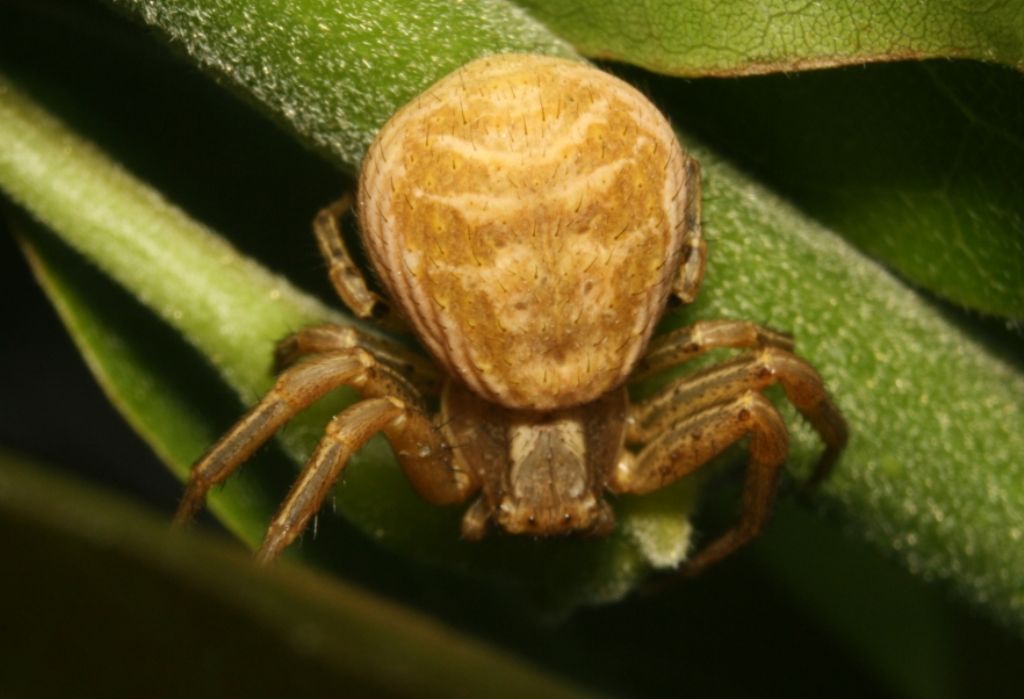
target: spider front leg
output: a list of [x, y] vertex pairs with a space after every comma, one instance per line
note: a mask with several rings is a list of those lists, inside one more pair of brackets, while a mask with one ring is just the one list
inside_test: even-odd
[[809, 481], [811, 485], [821, 481], [827, 474], [848, 438], [845, 420], [827, 393], [820, 375], [809, 363], [788, 351], [773, 345], [767, 345], [754, 352], [711, 367], [671, 383], [655, 395], [633, 407], [627, 427], [627, 442], [637, 444], [649, 442], [679, 421], [696, 412], [750, 390], [760, 391], [776, 383], [781, 384], [788, 399], [821, 436], [826, 448], [819, 460]]
[[826, 447], [809, 482], [814, 484], [825, 476], [847, 441], [847, 428], [843, 418], [825, 390], [820, 376], [807, 362], [779, 347], [768, 343], [755, 352], [709, 368], [675, 382], [644, 402], [632, 407], [627, 426], [626, 442], [646, 445], [635, 458], [624, 458], [608, 484], [614, 492], [642, 493], [657, 489], [695, 470], [746, 434], [751, 436], [749, 461], [740, 523], [701, 552], [687, 565], [687, 572], [695, 572], [721, 559], [757, 535], [768, 517], [789, 441], [786, 428], [774, 407], [758, 391], [780, 382], [789, 400], [820, 434]]
[[620, 461], [607, 485], [612, 492], [642, 494], [656, 490], [698, 469], [745, 435], [750, 435], [749, 457], [743, 497], [743, 507], [739, 523], [686, 562], [686, 574], [696, 574], [734, 551], [758, 535], [771, 513], [782, 465], [788, 450], [788, 435], [785, 425], [774, 406], [763, 395], [749, 391], [731, 401], [709, 407], [684, 419], [650, 443], [635, 458], [628, 454]]
[[[296, 536], [321, 503], [331, 483], [337, 479], [349, 456], [377, 431], [383, 431], [391, 440], [402, 468], [419, 494], [432, 503], [462, 502], [477, 487], [471, 475], [453, 468], [450, 449], [423, 411], [416, 390], [396, 372], [359, 348], [316, 356], [283, 372], [270, 392], [232, 427], [194, 466], [184, 496], [174, 519], [180, 525], [194, 517], [212, 486], [223, 481], [292, 417], [335, 388], [348, 385], [359, 391], [363, 399], [332, 420], [326, 437], [306, 466], [290, 497], [276, 518], [259, 559], [271, 560]], [[324, 485], [324, 491], [310, 490], [309, 483]]]
[[272, 520], [263, 543], [256, 555], [257, 561], [264, 564], [273, 561], [304, 529], [313, 515], [319, 510], [353, 454], [378, 432], [383, 432], [389, 440], [402, 467], [417, 493], [430, 503], [440, 505], [462, 502], [476, 489], [476, 481], [469, 473], [456, 470], [453, 465], [451, 449], [437, 429], [421, 410], [393, 397], [364, 400], [350, 407], [331, 420], [323, 438], [310, 458], [279, 511]]
[[732, 348], [737, 349], [757, 348], [770, 346], [791, 352], [794, 348], [793, 337], [787, 334], [744, 321], [717, 320], [697, 322], [690, 326], [678, 329], [657, 337], [653, 340], [631, 376], [631, 380], [638, 380], [683, 363], [714, 349]]
[[702, 196], [701, 170], [699, 162], [694, 158], [684, 155], [686, 178], [685, 198], [683, 212], [685, 236], [683, 243], [679, 270], [673, 284], [672, 293], [683, 303], [691, 303], [696, 297], [703, 279], [707, 258], [707, 248], [702, 236], [701, 202]]
[[353, 205], [353, 195], [349, 193], [318, 212], [313, 222], [313, 228], [321, 253], [328, 265], [331, 282], [342, 301], [359, 318], [372, 319], [384, 325], [397, 329], [404, 329], [404, 324], [393, 313], [383, 298], [368, 287], [365, 276], [353, 259], [344, 241], [341, 220]]
[[359, 349], [365, 350], [410, 380], [422, 392], [433, 396], [440, 391], [440, 378], [431, 363], [421, 355], [409, 349], [392, 339], [362, 331], [352, 326], [331, 324], [324, 324], [304, 328], [287, 337], [276, 345], [274, 357], [274, 372], [279, 373], [308, 355]]

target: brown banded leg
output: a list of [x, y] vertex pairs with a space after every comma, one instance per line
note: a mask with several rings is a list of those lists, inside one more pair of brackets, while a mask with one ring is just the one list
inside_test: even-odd
[[748, 463], [743, 494], [743, 507], [739, 522], [687, 562], [684, 573], [694, 574], [725, 557], [758, 535], [771, 513], [783, 463], [788, 451], [788, 435], [784, 422], [773, 405], [759, 393], [748, 391], [727, 402], [709, 406], [682, 419], [645, 446], [635, 457], [621, 459], [607, 486], [612, 492], [641, 494], [656, 490], [698, 469], [741, 438], [750, 435]]
[[414, 404], [418, 402], [415, 390], [399, 375], [366, 352], [356, 349], [317, 356], [286, 371], [279, 376], [273, 388], [201, 457], [193, 467], [185, 493], [174, 518], [176, 524], [187, 523], [201, 507], [208, 491], [213, 485], [222, 482], [292, 417], [332, 390], [345, 385], [355, 387], [363, 397], [395, 396]]
[[685, 155], [686, 185], [684, 208], [684, 218], [685, 234], [679, 271], [673, 285], [673, 294], [684, 303], [691, 303], [696, 297], [703, 279], [707, 256], [706, 244], [702, 237], [701, 204], [702, 189], [700, 164], [693, 158]]
[[256, 557], [258, 562], [267, 563], [275, 559], [304, 529], [310, 520], [319, 510], [353, 454], [378, 432], [383, 432], [389, 440], [404, 471], [420, 496], [434, 504], [450, 504], [464, 501], [478, 487], [472, 475], [453, 469], [451, 450], [439, 432], [421, 410], [393, 397], [363, 400], [334, 417], [327, 426], [325, 435], [310, 458], [279, 511], [272, 521]]
[[305, 327], [281, 341], [275, 347], [274, 370], [277, 374], [308, 355], [356, 349], [364, 350], [404, 375], [424, 393], [435, 394], [440, 390], [440, 379], [432, 364], [424, 357], [393, 340], [361, 331], [355, 327], [331, 324]]
[[386, 325], [401, 329], [404, 325], [391, 311], [384, 299], [370, 289], [367, 284], [365, 275], [355, 263], [344, 241], [341, 222], [342, 218], [352, 208], [353, 196], [349, 193], [318, 212], [313, 222], [313, 228], [321, 253], [329, 266], [329, 277], [337, 293], [348, 308], [359, 318], [376, 320]]
[[794, 348], [794, 341], [791, 335], [745, 321], [718, 320], [698, 322], [654, 338], [631, 376], [631, 380], [641, 379], [690, 360], [711, 350], [728, 348], [737, 349], [757, 348], [771, 346], [791, 352]]
[[673, 382], [656, 394], [632, 408], [626, 438], [630, 444], [642, 444], [654, 439], [688, 416], [747, 391], [758, 391], [777, 383], [782, 385], [788, 399], [818, 432], [826, 446], [808, 482], [810, 486], [824, 479], [847, 440], [847, 428], [841, 414], [825, 390], [821, 377], [810, 364], [786, 350], [773, 346], [767, 346], [757, 351], [711, 367]]

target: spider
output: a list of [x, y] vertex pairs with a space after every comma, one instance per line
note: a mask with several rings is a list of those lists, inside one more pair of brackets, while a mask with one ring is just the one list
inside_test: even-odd
[[[758, 534], [769, 518], [788, 444], [787, 427], [762, 390], [777, 383], [826, 444], [811, 480], [823, 478], [846, 443], [847, 427], [814, 368], [793, 353], [792, 337], [742, 320], [702, 322], [650, 339], [671, 295], [689, 304], [702, 283], [707, 253], [701, 233], [700, 165], [683, 151], [668, 121], [644, 96], [623, 81], [588, 65], [557, 58], [509, 54], [475, 60], [443, 79], [394, 115], [376, 136], [362, 164], [356, 204], [364, 247], [388, 300], [371, 290], [341, 236], [341, 218], [353, 205], [352, 194], [317, 214], [313, 227], [337, 293], [356, 317], [405, 323], [429, 351], [433, 362], [395, 342], [349, 327], [327, 325], [305, 328], [279, 343], [275, 357], [280, 375], [273, 389], [195, 463], [175, 521], [186, 522], [200, 508], [210, 487], [224, 480], [290, 418], [338, 386], [356, 388], [362, 399], [335, 416], [270, 525], [256, 560], [271, 562], [298, 536], [320, 507], [355, 451], [379, 431], [387, 437], [406, 476], [422, 499], [440, 505], [472, 501], [462, 517], [461, 536], [477, 541], [491, 528], [537, 536], [610, 533], [615, 515], [604, 494], [648, 493], [691, 473], [740, 439], [749, 437], [749, 457], [738, 523], [689, 559], [691, 574], [719, 561]], [[625, 385], [717, 348], [744, 348], [746, 354], [669, 383], [652, 397], [631, 405]], [[427, 398], [440, 402], [437, 414], [428, 413]]]

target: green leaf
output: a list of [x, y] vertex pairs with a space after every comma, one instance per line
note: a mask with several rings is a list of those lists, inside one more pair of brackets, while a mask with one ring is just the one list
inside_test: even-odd
[[[817, 226], [687, 139], [707, 172], [705, 213], [713, 249], [706, 287], [698, 305], [671, 319], [669, 325], [699, 317], [743, 317], [796, 331], [801, 352], [817, 364], [851, 423], [853, 441], [822, 498], [859, 530], [926, 577], [948, 580], [1006, 622], [1020, 624], [1024, 565], [1019, 548], [1006, 543], [1024, 524], [1021, 454], [1024, 383], [1019, 368], [1006, 365], [882, 269], [855, 253], [840, 239]], [[645, 528], [629, 513], [618, 537], [606, 542], [492, 542], [477, 548], [453, 541], [455, 512], [444, 515], [415, 501], [379, 443], [354, 464], [339, 497], [340, 511], [385, 544], [477, 570], [506, 570], [557, 581], [577, 599], [620, 592], [641, 565], [633, 541]], [[204, 247], [203, 236], [175, 233], [174, 247], [148, 237], [152, 219], [172, 218], [183, 230], [197, 227], [179, 215], [170, 216], [139, 183], [107, 176], [112, 167], [12, 91], [5, 93], [0, 124], [0, 155], [29, 143], [39, 148], [21, 158], [0, 156], [0, 180], [16, 199], [119, 281], [132, 278], [95, 237], [104, 234], [100, 227], [85, 235], [75, 217], [90, 210], [69, 190], [51, 183], [93, 178], [102, 189], [89, 196], [151, 202], [134, 210], [131, 225], [118, 216], [102, 222], [132, 254], [118, 258], [172, 275], [177, 265], [161, 266], [166, 258], [192, 254], [176, 245]], [[174, 24], [162, 27], [212, 66], [259, 65], [261, 70], [219, 72], [253, 92], [246, 80], [289, 94], [314, 94], [300, 87], [309, 78], [289, 70], [291, 36], [281, 29], [281, 8], [262, 7], [216, 40], [219, 17], [242, 5], [210, 2], [204, 12], [175, 12], [188, 3], [146, 3], [146, 17]], [[357, 123], [378, 125], [381, 116], [358, 113], [354, 83], [390, 85], [403, 70], [378, 70], [381, 65], [429, 66], [451, 37], [432, 30], [433, 5], [404, 3], [402, 32], [367, 46], [365, 58], [317, 83], [354, 99], [327, 114], [320, 111], [318, 125], [292, 123], [308, 140], [330, 145], [330, 135]], [[215, 337], [209, 347], [195, 339], [209, 310], [206, 293], [194, 293], [191, 272], [173, 280], [173, 303], [189, 312], [162, 316], [206, 355], [231, 365]], [[648, 508], [683, 533], [679, 515], [689, 511], [691, 493], [684, 489], [654, 498], [623, 500], [619, 508]], [[820, 447], [808, 430], [794, 419], [795, 469], [805, 471]], [[352, 50], [344, 38], [362, 24], [338, 22], [331, 37], [308, 49], [320, 57]], [[372, 133], [368, 132], [327, 150], [350, 168]], [[258, 281], [226, 315], [261, 314], [263, 305], [246, 295], [266, 299]], [[317, 430], [312, 419], [285, 439], [299, 456]], [[152, 295], [143, 279], [129, 289], [158, 312], [174, 305]], [[526, 22], [505, 5], [467, 5], [465, 12], [493, 12], [507, 21]], [[488, 44], [475, 33], [462, 44], [480, 51], [518, 48], [513, 42]], [[267, 358], [274, 337], [262, 337], [238, 351]], [[672, 536], [646, 536], [645, 556], [665, 552]], [[24, 168], [26, 163], [81, 167], [73, 171]], [[260, 368], [254, 367], [251, 391], [268, 381]], [[238, 57], [248, 52], [267, 62], [247, 63]], [[220, 282], [213, 272], [196, 287]], [[117, 227], [132, 227], [134, 235], [118, 235]], [[310, 15], [303, 26], [315, 26], [321, 17]], [[325, 73], [339, 66], [324, 57]], [[379, 527], [378, 516], [393, 518]]]
[[914, 283], [960, 305], [1012, 319], [1024, 319], [1024, 99], [1024, 1], [970, 8], [945, 2], [901, 3], [873, 0], [848, 5], [792, 3], [778, 0], [701, 4], [678, 1], [635, 3], [526, 0], [520, 3], [590, 57], [616, 59], [671, 75], [705, 76], [777, 73], [805, 68], [913, 58], [976, 58], [1013, 67], [942, 61], [760, 77], [746, 80], [663, 81], [657, 86], [665, 101], [676, 105], [677, 122], [877, 259], [881, 259]]
[[585, 0], [516, 0], [550, 28], [573, 43], [584, 55], [636, 63], [660, 72], [688, 76], [732, 76], [793, 71], [869, 62], [932, 58], [966, 58], [1003, 63], [1024, 70], [1024, 4], [1018, 0], [985, 4], [953, 3], [942, 0], [902, 3], [891, 0], [862, 0], [851, 3], [809, 3], [798, 0], [728, 0], [724, 2], [696, 2], [684, 0], [647, 0], [643, 2], [589, 2]]
[[[134, 695], [144, 687], [169, 695], [272, 696], [322, 693], [330, 688], [355, 697], [582, 697], [586, 694], [490, 647], [358, 589], [299, 567], [283, 566], [261, 571], [235, 549], [205, 537], [168, 533], [165, 522], [137, 506], [87, 489], [0, 450], [0, 523], [6, 535], [5, 562], [16, 574], [0, 578], [0, 599], [33, 601], [4, 606], [4, 633], [19, 640], [5, 649], [0, 691], [6, 696]], [[125, 651], [142, 647], [147, 651], [138, 656]], [[60, 672], [53, 672], [53, 658], [60, 658]]]
[[[170, 40], [182, 46], [198, 64], [217, 74], [292, 127], [308, 141], [329, 154], [335, 162], [355, 172], [375, 132], [399, 106], [407, 102], [440, 77], [481, 54], [509, 50], [567, 56], [575, 55], [569, 45], [509, 4], [492, 0], [475, 0], [453, 3], [443, 0], [402, 0], [397, 2], [350, 0], [303, 0], [255, 6], [250, 3], [191, 0], [176, 2], [141, 0], [111, 0], [165, 33]], [[429, 51], [417, 43], [428, 39]]]
[[1024, 98], [1024, 74], [1004, 68], [966, 62], [925, 62], [752, 78], [744, 80], [656, 81], [654, 89], [694, 134], [874, 257], [884, 261], [911, 282], [959, 305], [1007, 318], [1024, 319]]
[[[223, 385], [223, 379], [195, 354], [184, 342], [148, 309], [125, 298], [125, 293], [32, 221], [18, 220], [12, 222], [34, 273], [70, 333], [89, 368], [118, 410], [179, 478], [186, 478], [188, 465], [217, 437], [216, 426], [237, 417], [237, 403]], [[210, 494], [209, 507], [230, 530], [253, 547], [258, 544], [287, 480], [271, 476], [266, 464], [258, 463]]]
[[[1024, 535], [1024, 431], [1024, 377], [1019, 366], [1000, 360], [980, 341], [951, 323], [945, 314], [828, 232], [817, 227], [707, 154], [701, 154], [707, 172], [705, 214], [715, 246], [704, 292], [685, 319], [700, 317], [756, 318], [771, 326], [792, 329], [797, 339], [797, 350], [814, 361], [850, 422], [851, 444], [825, 489], [832, 502], [861, 534], [898, 554], [912, 571], [929, 579], [951, 579], [970, 597], [999, 609], [998, 615], [1019, 625], [1024, 617], [1024, 547], [1013, 544]], [[794, 448], [804, 463], [818, 447], [801, 429]]]

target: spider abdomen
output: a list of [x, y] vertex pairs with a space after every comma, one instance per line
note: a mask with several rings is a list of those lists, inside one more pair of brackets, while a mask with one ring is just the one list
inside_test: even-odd
[[686, 180], [682, 152], [670, 125], [648, 99], [619, 79], [577, 62], [537, 56], [505, 55], [477, 60], [439, 82], [397, 113], [383, 128], [366, 156], [360, 181], [359, 208], [366, 249], [391, 296], [436, 358], [478, 395], [507, 407], [546, 410], [590, 402], [625, 380], [645, 346], [665, 304], [680, 259]]

